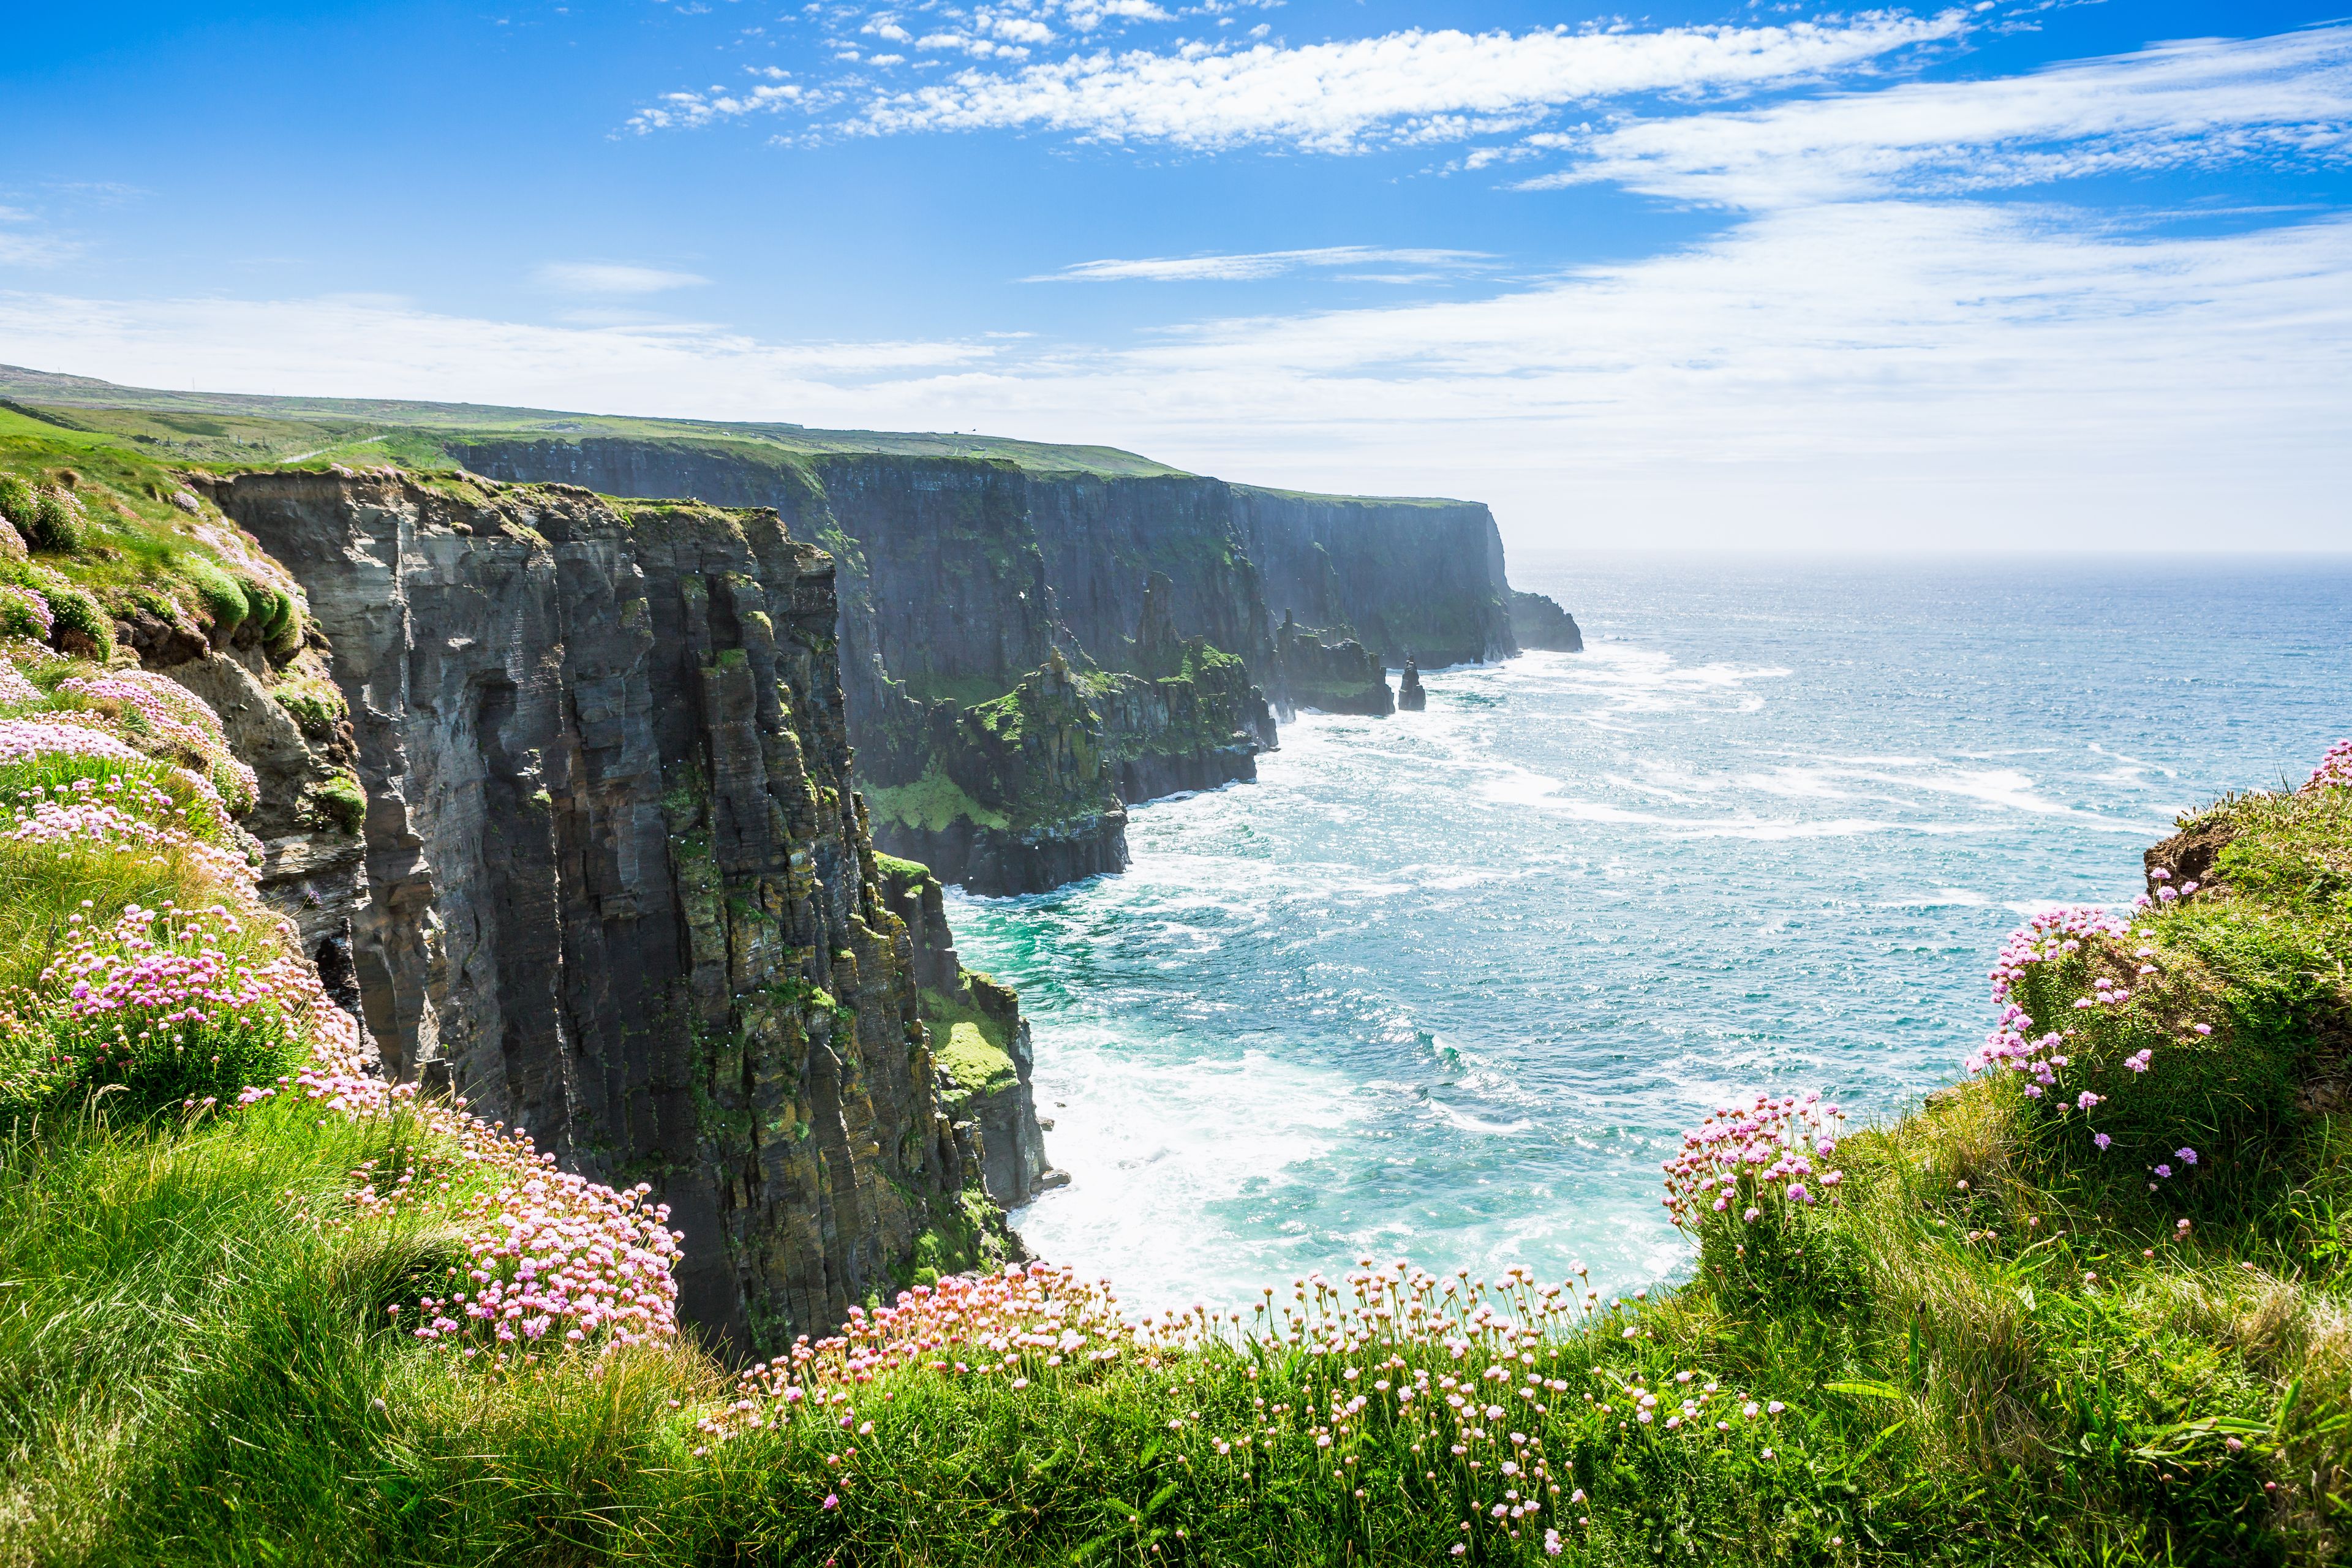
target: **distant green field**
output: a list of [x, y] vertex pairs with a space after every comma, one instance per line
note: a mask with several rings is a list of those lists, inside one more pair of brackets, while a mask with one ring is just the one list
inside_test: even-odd
[[813, 429], [796, 424], [644, 418], [480, 405], [381, 399], [318, 398], [136, 388], [88, 378], [0, 365], [0, 399], [138, 442], [153, 452], [202, 461], [289, 461], [317, 458], [417, 463], [435, 448], [416, 437], [431, 430], [482, 436], [750, 438], [807, 455], [878, 452], [909, 456], [1003, 459], [1036, 473], [1084, 473], [1123, 478], [1185, 477], [1183, 471], [1114, 447], [1067, 446], [972, 435]]

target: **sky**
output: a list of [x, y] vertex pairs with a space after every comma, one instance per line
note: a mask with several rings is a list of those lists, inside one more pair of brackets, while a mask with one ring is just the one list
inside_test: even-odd
[[373, 3], [18, 8], [0, 66], [0, 362], [155, 386], [465, 401], [1113, 444], [1196, 471], [1282, 487], [1485, 500], [1516, 547], [1823, 550], [2352, 550], [2352, 5], [2035, 0], [1844, 10], [1731, 0], [1624, 11], [1492, 0], [581, 0]]

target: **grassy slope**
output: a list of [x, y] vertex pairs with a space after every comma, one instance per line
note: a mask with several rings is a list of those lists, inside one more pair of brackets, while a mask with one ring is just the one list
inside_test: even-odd
[[420, 454], [406, 449], [405, 434], [439, 429], [478, 437], [499, 435], [524, 437], [739, 437], [764, 442], [800, 454], [876, 452], [924, 457], [964, 457], [1011, 460], [1034, 472], [1134, 477], [1180, 476], [1182, 471], [1116, 447], [1067, 446], [973, 435], [812, 429], [793, 424], [639, 418], [498, 406], [377, 399], [303, 398], [143, 389], [0, 365], [0, 397], [100, 424], [102, 410], [117, 411], [104, 422], [194, 457], [202, 446], [209, 460], [235, 460], [237, 454], [209, 455], [224, 437], [262, 443], [281, 462], [305, 452], [354, 461], [410, 460]]
[[[1794, 1234], [1808, 1261], [1705, 1258], [1694, 1281], [1654, 1302], [1594, 1303], [1438, 1281], [1501, 1312], [1461, 1334], [1463, 1355], [1410, 1321], [1411, 1292], [1349, 1283], [1270, 1294], [1276, 1328], [1082, 1370], [1023, 1352], [1030, 1384], [912, 1370], [843, 1385], [872, 1432], [803, 1415], [715, 1444], [698, 1428], [734, 1395], [724, 1371], [683, 1345], [494, 1378], [389, 1329], [385, 1314], [446, 1263], [450, 1198], [360, 1221], [345, 1201], [362, 1160], [398, 1160], [398, 1123], [348, 1125], [278, 1103], [189, 1127], [60, 1125], [0, 1151], [0, 1561], [17, 1563], [1397, 1563], [1541, 1561], [1541, 1527], [1561, 1528], [1566, 1562], [2319, 1563], [2338, 1556], [2352, 1359], [2342, 1268], [2352, 1234], [2352, 1132], [2333, 1097], [2352, 910], [2352, 788], [2226, 804], [2238, 833], [2208, 894], [2142, 922], [2159, 958], [2123, 1032], [2188, 1012], [2219, 1020], [2223, 1045], [2287, 1052], [2300, 1092], [2286, 1107], [2168, 1106], [2166, 1115], [2217, 1117], [2194, 1176], [2155, 1184], [2086, 1158], [2063, 1120], [2035, 1124], [2016, 1077], [1972, 1084], [1840, 1151], [1848, 1184]], [[1460, 1377], [1495, 1399], [1487, 1368], [1543, 1379], [1479, 1436], [1400, 1413], [1377, 1383]], [[1703, 1406], [1678, 1432], [1627, 1419], [1645, 1388]], [[1484, 1511], [1522, 1488], [1546, 1509], [1514, 1538]], [[1289, 1324], [1363, 1331], [1330, 1354], [1307, 1354]], [[1542, 1454], [1549, 1482], [1501, 1474]], [[1334, 1419], [1329, 1401], [1362, 1393], [1369, 1408]], [[1497, 1321], [1541, 1331], [1505, 1347]]]
[[[979, 435], [818, 429], [788, 423], [645, 418], [501, 406], [396, 400], [293, 397], [147, 389], [0, 365], [0, 397], [134, 437], [159, 452], [195, 461], [393, 461], [415, 467], [446, 467], [431, 432], [575, 439], [599, 437], [698, 440], [730, 437], [768, 444], [800, 455], [874, 452], [919, 457], [958, 457], [1009, 460], [1034, 473], [1130, 478], [1189, 477], [1184, 470], [1116, 447], [1061, 445]], [[1287, 499], [1390, 506], [1453, 507], [1468, 503], [1444, 498], [1338, 496], [1259, 487], [1236, 487]]]

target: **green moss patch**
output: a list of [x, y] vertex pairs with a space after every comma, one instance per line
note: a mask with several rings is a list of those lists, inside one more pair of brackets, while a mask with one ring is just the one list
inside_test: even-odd
[[933, 989], [922, 992], [922, 1016], [933, 1031], [933, 1058], [966, 1095], [1000, 1093], [1018, 1086], [1018, 1071], [1009, 1053], [1003, 1026], [971, 1006]]
[[934, 763], [915, 784], [876, 789], [868, 796], [870, 808], [877, 819], [932, 832], [941, 831], [959, 819], [998, 830], [1009, 826], [1009, 817], [981, 805]]

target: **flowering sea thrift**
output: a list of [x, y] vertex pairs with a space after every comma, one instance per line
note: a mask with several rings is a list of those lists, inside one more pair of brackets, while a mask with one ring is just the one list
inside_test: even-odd
[[129, 762], [147, 761], [144, 753], [103, 730], [55, 716], [0, 720], [0, 765], [53, 753]]
[[[399, 1118], [418, 1158], [487, 1186], [457, 1216], [469, 1260], [446, 1295], [425, 1296], [402, 1322], [415, 1336], [501, 1360], [583, 1347], [601, 1351], [676, 1332], [677, 1237], [644, 1186], [622, 1192], [557, 1172], [526, 1138], [376, 1078], [362, 1057], [358, 1026], [326, 996], [289, 924], [257, 905], [255, 868], [225, 840], [228, 816], [210, 783], [151, 758], [134, 740], [198, 757], [240, 805], [251, 802], [253, 773], [231, 754], [218, 717], [184, 688], [137, 669], [68, 676], [55, 689], [96, 707], [0, 721], [0, 763], [21, 785], [0, 833], [0, 854], [93, 853], [176, 863], [191, 887], [211, 887], [218, 900], [190, 909], [169, 903], [69, 914], [67, 937], [36, 988], [0, 999], [0, 1109], [37, 1110], [68, 1096], [111, 1084], [132, 1091], [128, 1104], [180, 1102], [193, 1112], [291, 1095], [350, 1119]], [[352, 1218], [382, 1216], [419, 1197], [415, 1163], [380, 1191], [369, 1172], [355, 1173]], [[27, 643], [0, 643], [0, 701], [43, 700], [19, 668], [58, 658]]]
[[54, 797], [28, 791], [11, 813], [13, 823], [1, 836], [12, 843], [57, 845], [77, 848], [180, 855], [230, 887], [249, 892], [259, 871], [244, 854], [205, 841], [187, 830], [185, 811], [173, 797], [147, 780], [113, 773], [101, 780], [84, 777], [57, 787]]
[[2352, 787], [2352, 739], [2340, 740], [2328, 750], [2304, 787], [2306, 791], [2328, 787]]
[[1835, 1130], [1844, 1112], [1811, 1091], [1802, 1097], [1758, 1096], [1747, 1104], [1722, 1107], [1684, 1137], [1682, 1152], [1664, 1163], [1666, 1195], [1663, 1202], [1678, 1225], [1696, 1235], [1714, 1219], [1738, 1207], [1742, 1224], [1752, 1224], [1782, 1207], [1812, 1207], [1844, 1181], [1841, 1170], [1822, 1168], [1836, 1152]]
[[[1249, 1318], [1201, 1305], [1129, 1319], [1107, 1284], [1037, 1264], [903, 1290], [888, 1307], [853, 1310], [842, 1331], [744, 1371], [730, 1401], [698, 1415], [696, 1457], [786, 1432], [824, 1444], [823, 1483], [809, 1498], [821, 1513], [853, 1508], [863, 1489], [866, 1453], [903, 1438], [880, 1427], [914, 1383], [930, 1378], [1024, 1399], [1125, 1371], [1134, 1395], [1160, 1403], [1165, 1451], [1188, 1471], [1247, 1485], [1258, 1470], [1315, 1479], [1344, 1507], [1394, 1506], [1359, 1467], [1408, 1448], [1461, 1535], [1486, 1561], [1559, 1556], [1569, 1531], [1588, 1527], [1573, 1458], [1580, 1448], [1605, 1465], [1612, 1448], [1675, 1449], [1682, 1463], [1771, 1460], [1770, 1434], [1785, 1409], [1687, 1366], [1653, 1383], [1633, 1367], [1595, 1366], [1571, 1351], [1575, 1331], [1630, 1315], [1600, 1307], [1581, 1271], [1553, 1286], [1516, 1267], [1495, 1283], [1366, 1260], [1338, 1280], [1316, 1274], [1293, 1281], [1291, 1304], [1276, 1310], [1272, 1288]], [[1246, 1405], [1205, 1409], [1203, 1362], [1262, 1394]], [[1260, 1381], [1288, 1351], [1297, 1382]]]
[[10, 1027], [22, 1035], [43, 1026], [50, 1045], [44, 1079], [57, 1087], [118, 1084], [131, 1091], [133, 1102], [189, 1093], [222, 1093], [278, 1071], [319, 1030], [324, 1012], [341, 1015], [326, 999], [310, 967], [280, 942], [248, 938], [245, 923], [273, 918], [219, 904], [195, 910], [129, 906], [114, 921], [96, 929], [73, 917], [77, 931], [40, 978], [45, 1004], [11, 1016]]
[[58, 682], [54, 690], [133, 713], [155, 743], [193, 760], [200, 759], [234, 812], [248, 809], [256, 799], [257, 785], [253, 770], [232, 753], [218, 717], [201, 700], [169, 679], [138, 669], [121, 669], [90, 676], [72, 676]]
[[53, 614], [46, 598], [35, 588], [15, 584], [0, 584], [0, 636], [45, 641], [50, 635], [55, 623]]

